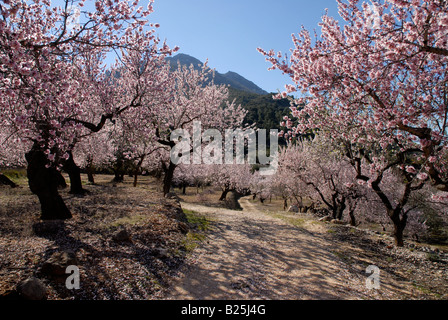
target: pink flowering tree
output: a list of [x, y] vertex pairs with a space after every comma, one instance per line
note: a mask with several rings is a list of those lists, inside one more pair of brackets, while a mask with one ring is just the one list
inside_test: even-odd
[[213, 180], [213, 173], [214, 171], [211, 165], [205, 164], [180, 164], [175, 171], [173, 178], [173, 183], [182, 189], [182, 193], [185, 194], [186, 192], [186, 187], [193, 186], [191, 187], [196, 187], [196, 193], [199, 193], [199, 188], [208, 184]]
[[[155, 56], [171, 52], [165, 44], [159, 51], [154, 49], [158, 42], [153, 29], [144, 32], [143, 26], [147, 25], [147, 18], [152, 11], [152, 0], [145, 9], [138, 6], [138, 1], [95, 1], [95, 12], [83, 11], [84, 0], [75, 3], [79, 8], [79, 21], [75, 23], [71, 7], [72, 1], [64, 0], [61, 7], [52, 7], [50, 1], [27, 1], [11, 0], [0, 3], [0, 104], [1, 108], [0, 123], [17, 128], [17, 136], [33, 143], [31, 149], [26, 155], [29, 185], [32, 192], [38, 196], [42, 210], [42, 219], [63, 219], [70, 218], [71, 214], [57, 191], [57, 171], [72, 157], [71, 152], [78, 137], [83, 136], [85, 131], [94, 132], [100, 131], [108, 120], [112, 120], [119, 114], [140, 105], [139, 94], [128, 100], [116, 100], [112, 104], [110, 99], [122, 97], [104, 72], [99, 72], [107, 54], [119, 50], [125, 52], [146, 50]], [[93, 118], [88, 111], [92, 105], [98, 103], [94, 110], [102, 109]], [[108, 90], [115, 91], [111, 96]]]
[[[296, 163], [300, 160], [295, 158], [301, 154], [295, 152], [299, 151], [296, 146], [290, 146], [287, 148], [281, 148], [279, 155], [279, 165], [276, 173], [268, 177], [269, 179], [267, 185], [263, 184], [263, 190], [265, 189], [269, 190], [269, 195], [279, 197], [283, 200], [283, 209], [287, 211], [288, 205], [288, 200], [295, 203], [299, 208], [303, 208], [303, 197], [307, 195], [304, 191], [307, 185], [300, 179], [298, 179], [295, 173], [295, 166], [292, 171], [291, 164]], [[290, 162], [291, 159], [294, 162]]]
[[74, 162], [86, 171], [90, 183], [94, 184], [95, 182], [94, 176], [97, 169], [106, 167], [113, 162], [116, 151], [116, 146], [113, 142], [115, 137], [116, 132], [113, 124], [110, 123], [105, 125], [103, 129], [100, 132], [83, 137], [75, 146], [72, 152]]
[[22, 141], [17, 134], [17, 130], [11, 127], [5, 125], [1, 126], [0, 124], [0, 146], [1, 144], [0, 153], [0, 168], [15, 167], [23, 167], [26, 165], [25, 154], [29, 149], [30, 145], [25, 142], [27, 141]]
[[164, 147], [158, 144], [156, 132], [155, 119], [160, 112], [161, 106], [166, 104], [172, 97], [172, 93], [169, 89], [173, 84], [169, 65], [164, 55], [157, 55], [157, 49], [155, 46], [152, 51], [132, 51], [122, 55], [121, 62], [115, 70], [117, 74], [114, 81], [116, 89], [120, 87], [121, 99], [124, 99], [124, 104], [134, 101], [139, 104], [139, 108], [131, 108], [122, 113], [118, 116], [116, 125], [118, 128], [119, 134], [112, 139], [123, 149], [126, 160], [133, 163], [134, 186], [137, 185], [138, 176], [146, 165], [151, 155], [159, 152], [155, 151], [163, 151]]
[[[356, 0], [350, 0], [346, 2], [339, 1], [339, 13], [344, 21], [344, 25], [326, 14], [322, 17], [320, 36], [313, 40], [309, 32], [303, 28], [298, 36], [293, 35], [294, 46], [288, 59], [280, 53], [259, 49], [272, 64], [272, 69], [279, 69], [291, 77], [292, 82], [281, 95], [296, 92], [298, 98], [291, 103], [292, 116], [285, 121], [290, 133], [301, 134], [315, 130], [345, 145], [345, 152], [356, 172], [357, 179], [368, 183], [380, 199], [395, 227], [394, 234], [398, 245], [403, 245], [403, 231], [406, 225], [407, 215], [404, 208], [412, 192], [421, 189], [426, 182], [431, 182], [434, 187], [443, 192], [448, 191], [447, 160], [447, 67], [447, 19], [448, 7], [444, 1], [422, 0], [415, 1], [397, 0], [374, 1], [361, 4]], [[382, 181], [388, 170], [398, 170], [404, 187], [399, 202], [393, 202], [384, 191]]]
[[273, 197], [274, 196], [279, 196], [285, 199], [285, 197], [288, 198], [288, 193], [282, 191], [286, 190], [282, 187], [286, 184], [279, 183], [279, 179], [276, 179], [280, 176], [276, 174], [270, 175], [262, 175], [258, 170], [254, 170], [253, 174], [251, 174], [246, 187], [252, 195], [253, 199], [258, 198], [262, 204], [266, 199]]
[[[343, 149], [318, 136], [311, 141], [304, 141], [297, 145], [290, 144], [280, 152], [279, 159], [278, 180], [274, 177], [272, 186], [296, 199], [299, 207], [303, 207], [302, 198], [310, 200], [315, 204], [314, 210], [323, 205], [333, 219], [345, 220], [354, 226], [372, 224], [381, 225], [385, 231], [391, 227], [394, 228], [393, 222], [381, 209], [381, 202], [370, 184], [361, 179], [357, 179], [356, 172], [351, 165], [349, 159], [344, 156]], [[412, 193], [402, 210], [407, 217], [407, 233], [416, 237], [423, 234], [427, 227], [425, 223], [427, 210], [431, 205], [427, 193], [420, 190]], [[402, 183], [400, 175], [389, 170], [384, 173], [382, 180], [382, 190], [392, 202], [399, 203], [406, 185]], [[274, 181], [283, 181], [283, 185]], [[362, 169], [368, 171], [368, 166]]]
[[24, 167], [26, 162], [25, 159], [25, 154], [27, 150], [28, 152], [30, 146], [23, 142], [20, 138], [15, 135], [16, 129], [5, 126], [0, 125], [0, 185], [8, 185], [12, 187], [18, 186], [11, 180], [1, 172], [2, 168], [15, 167]]
[[[163, 90], [170, 97], [157, 104], [157, 108], [151, 110], [151, 117], [155, 130], [157, 141], [160, 145], [168, 147], [170, 151], [179, 143], [171, 138], [172, 133], [177, 130], [182, 130], [185, 134], [184, 138], [190, 139], [189, 149], [185, 153], [192, 153], [194, 144], [193, 137], [194, 122], [200, 124], [199, 133], [202, 137], [202, 131], [209, 129], [215, 130], [224, 136], [224, 130], [241, 127], [247, 111], [242, 108], [228, 101], [228, 88], [223, 85], [215, 85], [211, 79], [214, 72], [205, 65], [199, 71], [192, 65], [188, 67], [179, 65], [177, 69], [170, 73], [170, 85]], [[172, 161], [164, 164], [164, 174], [163, 190], [164, 194], [168, 193], [171, 187], [174, 171], [177, 165]], [[202, 148], [203, 142], [201, 137], [198, 147]], [[202, 156], [198, 162], [202, 163]], [[194, 160], [190, 158], [190, 164]]]
[[328, 211], [330, 216], [334, 219], [342, 220], [344, 212], [348, 212], [351, 224], [356, 225], [355, 211], [360, 203], [366, 201], [368, 190], [360, 185], [356, 183], [356, 174], [348, 161], [342, 157], [342, 154], [327, 141], [322, 141], [321, 137], [317, 137], [311, 141], [304, 141], [297, 145], [290, 144], [281, 151], [279, 158], [279, 167], [278, 174], [284, 178], [285, 187], [296, 200], [299, 208], [303, 207], [303, 197], [310, 198], [317, 208], [320, 204], [325, 206]]
[[219, 200], [223, 202], [226, 198], [228, 193], [232, 191], [243, 194], [250, 192], [250, 183], [252, 175], [251, 171], [251, 167], [248, 163], [240, 164], [235, 163], [233, 164], [215, 164], [210, 172], [212, 176], [212, 185], [220, 187], [222, 192]]

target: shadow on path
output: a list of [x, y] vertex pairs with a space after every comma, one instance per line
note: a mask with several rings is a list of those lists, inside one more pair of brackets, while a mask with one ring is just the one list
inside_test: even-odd
[[350, 299], [350, 285], [347, 281], [347, 276], [342, 270], [340, 261], [329, 249], [325, 239], [308, 231], [267, 215], [254, 208], [247, 197], [239, 200], [243, 211], [206, 207], [192, 204], [182, 203], [182, 208], [208, 214], [213, 218], [214, 222], [207, 240], [198, 250], [196, 263], [192, 264], [179, 281], [172, 286], [165, 299], [196, 299], [200, 300], [213, 299], [276, 299], [287, 300], [310, 299]]

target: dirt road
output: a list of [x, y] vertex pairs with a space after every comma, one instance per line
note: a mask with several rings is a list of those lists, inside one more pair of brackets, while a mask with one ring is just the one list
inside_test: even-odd
[[206, 241], [196, 252], [196, 260], [188, 268], [180, 279], [174, 283], [170, 291], [166, 294], [165, 299], [279, 299], [283, 300], [312, 299], [354, 299], [367, 298], [374, 293], [366, 288], [366, 274], [362, 272], [357, 273], [349, 272], [346, 265], [332, 252], [332, 248], [321, 232], [294, 226], [257, 210], [246, 198], [241, 198], [240, 203], [244, 210], [240, 211], [206, 207], [182, 202], [182, 208], [209, 214], [214, 221], [212, 229]]

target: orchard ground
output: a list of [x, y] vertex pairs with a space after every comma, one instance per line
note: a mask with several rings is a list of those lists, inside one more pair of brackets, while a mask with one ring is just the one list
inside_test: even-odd
[[[235, 201], [218, 201], [221, 191], [214, 188], [187, 188], [185, 195], [175, 190], [180, 200], [162, 197], [161, 182], [151, 177], [140, 177], [137, 188], [132, 187], [133, 179], [126, 176], [123, 183], [114, 184], [110, 175], [96, 175], [96, 185], [87, 184], [87, 177], [83, 175], [84, 186], [90, 193], [83, 197], [71, 196], [66, 188], [60, 192], [73, 214], [73, 218], [64, 222], [64, 227], [55, 234], [36, 235], [32, 226], [39, 222], [39, 201], [28, 189], [26, 177], [10, 177], [21, 186], [15, 189], [0, 186], [0, 296], [14, 299], [17, 283], [32, 276], [42, 280], [51, 299], [241, 299], [448, 299], [448, 247], [432, 246], [407, 240], [404, 248], [396, 248], [389, 234], [322, 222], [312, 215], [283, 212], [283, 201], [276, 199], [260, 202], [247, 197], [240, 199], [241, 209], [235, 210]], [[43, 272], [42, 266], [57, 251], [71, 251], [76, 253], [76, 263], [80, 270], [80, 290], [68, 290], [61, 278]], [[366, 288], [366, 268], [375, 264], [380, 270], [381, 287], [377, 290]], [[116, 241], [115, 234], [124, 228], [130, 237], [124, 241]], [[181, 205], [187, 216], [185, 223], [176, 218]]]

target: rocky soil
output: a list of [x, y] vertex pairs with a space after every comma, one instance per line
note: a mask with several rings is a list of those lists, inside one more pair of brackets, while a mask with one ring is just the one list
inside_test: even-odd
[[[105, 180], [97, 185], [85, 185], [90, 193], [82, 197], [68, 194], [68, 190], [62, 190], [61, 194], [72, 212], [74, 219], [44, 223], [39, 220], [39, 204], [25, 184], [18, 188], [0, 187], [0, 299], [127, 299], [274, 299], [285, 300], [308, 299], [448, 299], [448, 253], [444, 250], [408, 242], [404, 248], [396, 248], [389, 236], [333, 223], [320, 221], [315, 217], [300, 214], [264, 212], [245, 197], [239, 202], [244, 210], [233, 210], [180, 202], [176, 198], [164, 197], [145, 183], [134, 189], [130, 183], [115, 184]], [[211, 226], [205, 231], [195, 229], [197, 225], [185, 219], [181, 206], [185, 209], [192, 210], [208, 217]], [[380, 271], [380, 289], [369, 289], [366, 285], [367, 276], [366, 267], [376, 265]], [[70, 275], [66, 272], [69, 265], [79, 268], [79, 289], [66, 287], [66, 281]]]
[[[87, 196], [79, 197], [68, 194], [67, 190], [62, 190], [61, 194], [72, 212], [73, 218], [66, 221], [39, 222], [39, 205], [36, 197], [32, 195], [27, 187], [17, 188], [1, 187], [0, 194], [0, 299], [15, 299], [19, 298], [40, 299], [44, 290], [46, 299], [151, 299], [154, 293], [168, 285], [170, 279], [186, 258], [185, 239], [189, 228], [177, 199], [164, 198], [160, 193], [151, 191], [144, 187], [134, 188], [128, 184], [101, 183], [103, 184], [85, 186], [90, 192]], [[80, 289], [67, 289], [66, 280], [72, 273], [66, 273], [66, 267], [72, 264], [79, 269]]]
[[[248, 197], [240, 200], [243, 211], [214, 208], [188, 203], [181, 203], [186, 208], [207, 214], [214, 223], [206, 242], [196, 253], [196, 258], [173, 285], [160, 299], [267, 299], [286, 300], [379, 299], [383, 300], [398, 299], [448, 299], [448, 256], [447, 252], [410, 244], [402, 248], [395, 247], [392, 240], [389, 236], [337, 224], [321, 222], [315, 217], [300, 214], [276, 213], [275, 214], [263, 212], [250, 202]], [[379, 288], [369, 288], [367, 284], [368, 278], [371, 274], [366, 272], [368, 266], [375, 266], [379, 272]]]

